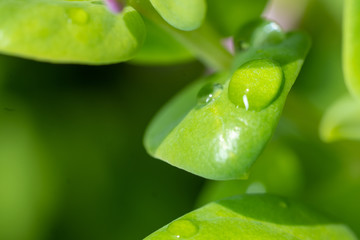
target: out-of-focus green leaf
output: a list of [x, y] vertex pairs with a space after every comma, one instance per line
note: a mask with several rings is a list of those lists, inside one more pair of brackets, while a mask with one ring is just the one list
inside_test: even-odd
[[159, 14], [171, 25], [181, 30], [188, 31], [193, 30], [199, 27], [202, 23], [205, 17], [206, 13], [206, 8], [207, 8], [205, 0], [180, 0], [182, 1], [174, 0], [150, 0], [150, 1]]
[[345, 0], [344, 13], [343, 48], [343, 68], [345, 77], [345, 81], [350, 92], [355, 96], [360, 99], [360, 70], [359, 66], [360, 58], [360, 40], [359, 42], [360, 34], [360, 1], [356, 0]]
[[181, 44], [170, 35], [152, 22], [148, 20], [144, 19], [147, 31], [147, 35], [144, 44], [137, 54], [132, 60], [132, 62], [140, 64], [163, 65], [175, 64], [187, 61], [194, 59], [193, 55]]
[[334, 222], [311, 210], [301, 204], [287, 200], [282, 198], [269, 195], [241, 195], [211, 203], [203, 207], [183, 216], [150, 235], [144, 240], [165, 240], [183, 238], [183, 239], [206, 240], [215, 239], [219, 240], [256, 239], [296, 240], [300, 239], [305, 240], [323, 239], [344, 240], [355, 240], [356, 238], [350, 229], [345, 225]]
[[323, 140], [327, 142], [332, 142], [332, 141], [348, 139], [355, 140], [360, 140], [360, 102], [349, 95], [338, 100], [326, 111], [321, 123], [320, 128], [320, 135]]
[[208, 181], [199, 197], [197, 206], [201, 206], [207, 203], [231, 196], [247, 193], [269, 193], [289, 197], [297, 196], [303, 188], [304, 183], [302, 167], [296, 154], [289, 148], [281, 142], [272, 141], [260, 156], [253, 166], [248, 180], [218, 181]]
[[[266, 59], [270, 61], [276, 61], [282, 69], [284, 80], [283, 85], [276, 97], [268, 106], [260, 110], [255, 110], [244, 108], [234, 103], [234, 99], [229, 100], [229, 85], [231, 76], [226, 73], [207, 80], [200, 80], [181, 93], [166, 105], [154, 119], [148, 128], [145, 137], [145, 145], [148, 152], [155, 157], [183, 169], [206, 178], [218, 180], [240, 179], [246, 177], [248, 170], [264, 148], [276, 126], [288, 93], [299, 72], [309, 47], [309, 40], [306, 34], [300, 33], [290, 33], [282, 43], [264, 47], [251, 47], [247, 50], [240, 53], [234, 64], [234, 72], [240, 66], [257, 59]], [[253, 82], [263, 77], [255, 72], [259, 71], [265, 71], [271, 75], [266, 75], [270, 80], [272, 72], [258, 66], [254, 71]], [[252, 84], [250, 79], [243, 79], [248, 82], [250, 88]], [[252, 102], [247, 102], [247, 106], [252, 106]], [[256, 91], [256, 89], [250, 89], [250, 91]]]
[[[294, 91], [299, 99], [300, 105], [305, 105], [309, 101], [317, 110], [321, 114], [333, 101], [346, 93], [346, 88], [343, 77], [341, 57], [341, 42], [342, 32], [339, 25], [329, 13], [324, 5], [326, 1], [329, 5], [332, 0], [311, 0], [307, 8], [300, 27], [305, 30], [311, 35], [313, 44], [295, 87]], [[311, 133], [314, 137], [318, 130], [316, 129], [311, 129]], [[302, 117], [298, 117], [296, 121], [301, 121], [306, 122]], [[308, 121], [308, 123], [316, 123], [313, 119]], [[311, 116], [315, 116], [313, 113]]]
[[327, 9], [329, 12], [338, 23], [341, 23], [342, 18], [343, 2], [345, 1], [341, 0], [320, 0]]
[[116, 15], [109, 12], [103, 4], [96, 1], [39, 0], [38, 0], [2, 0], [0, 3], [0, 52], [12, 55], [53, 62], [66, 63], [103, 64], [125, 61], [133, 57], [136, 52], [141, 46], [145, 38], [145, 26], [140, 16], [135, 10], [130, 7], [125, 8], [121, 14]]
[[214, 0], [208, 0], [208, 10], [207, 17], [209, 21], [217, 30], [220, 33], [224, 36], [230, 36], [235, 34], [242, 25], [252, 20], [256, 19], [260, 16], [266, 5], [267, 0]]
[[15, 98], [7, 96], [2, 91], [0, 99], [0, 239], [15, 240], [37, 240], [42, 239], [47, 232], [48, 226], [54, 210], [53, 208], [57, 200], [58, 194], [58, 181], [56, 172], [33, 125], [32, 119], [29, 115], [26, 107]]

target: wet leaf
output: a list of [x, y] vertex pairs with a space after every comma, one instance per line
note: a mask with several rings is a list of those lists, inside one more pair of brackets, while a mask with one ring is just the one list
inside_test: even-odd
[[[208, 79], [202, 79], [187, 88], [167, 104], [157, 115], [148, 127], [144, 140], [147, 151], [156, 158], [161, 159], [173, 165], [200, 176], [211, 179], [219, 180], [240, 179], [246, 177], [249, 169], [264, 148], [276, 126], [288, 93], [299, 72], [309, 47], [309, 38], [302, 33], [290, 33], [282, 43], [270, 46], [251, 47], [247, 50], [239, 54], [234, 63], [234, 69], [231, 74], [225, 73], [213, 76]], [[245, 93], [240, 99], [233, 100], [238, 96], [230, 93], [247, 88], [243, 87], [236, 89], [238, 85], [232, 86], [232, 81], [240, 81], [232, 76], [235, 71], [249, 71], [241, 67], [259, 58], [275, 64], [277, 68], [273, 69], [257, 64], [250, 72], [242, 75], [250, 77], [244, 78], [242, 83], [249, 86], [251, 92], [266, 91], [253, 82], [272, 80], [279, 77], [279, 66], [281, 70], [283, 85], [277, 89], [277, 93], [271, 95], [275, 98], [266, 98], [271, 101], [262, 105], [262, 109], [251, 107], [253, 103], [248, 100]], [[261, 102], [264, 100], [254, 96], [255, 102]], [[240, 101], [244, 101], [244, 105], [238, 105]]]
[[145, 240], [193, 239], [200, 240], [207, 240], [211, 239], [224, 240], [250, 239], [303, 240], [323, 239], [344, 240], [353, 240], [357, 239], [350, 229], [345, 225], [332, 221], [309, 209], [304, 205], [281, 198], [269, 195], [241, 195], [211, 203], [203, 207], [185, 215], [165, 226], [149, 236]]
[[123, 12], [117, 15], [110, 13], [102, 3], [97, 1], [77, 1], [55, 0], [2, 0], [0, 3], [0, 52], [7, 54], [45, 61], [60, 63], [70, 63], [103, 64], [125, 61], [133, 57], [142, 44], [145, 38], [145, 29], [144, 24], [140, 16], [135, 10], [130, 7], [125, 8]]

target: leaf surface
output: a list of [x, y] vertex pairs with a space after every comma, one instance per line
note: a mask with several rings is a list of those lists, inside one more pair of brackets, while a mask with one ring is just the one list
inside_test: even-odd
[[142, 45], [145, 38], [145, 27], [140, 15], [134, 9], [130, 7], [125, 8], [121, 14], [116, 15], [109, 12], [102, 2], [96, 1], [39, 0], [38, 0], [0, 0], [0, 52], [11, 55], [19, 56], [38, 60], [62, 63], [107, 64], [125, 61], [133, 57], [137, 51]]
[[[240, 179], [246, 177], [249, 169], [261, 152], [270, 138], [276, 126], [288, 93], [299, 72], [310, 44], [307, 36], [302, 33], [290, 33], [282, 43], [264, 47], [251, 47], [247, 50], [240, 53], [235, 60], [234, 67], [230, 74], [225, 72], [206, 79], [202, 79], [187, 88], [167, 104], [157, 115], [150, 124], [146, 132], [144, 141], [147, 151], [155, 157], [190, 172], [206, 178], [218, 180]], [[258, 59], [264, 59], [278, 64], [282, 70], [283, 76], [283, 84], [273, 100], [262, 109], [251, 109], [252, 102], [247, 102], [249, 109], [236, 104], [240, 99], [234, 102], [234, 94], [229, 97], [232, 73], [238, 71], [239, 67], [251, 61], [255, 61]], [[258, 85], [253, 83], [264, 76], [259, 71], [264, 73], [265, 78], [272, 80], [272, 70], [259, 66], [250, 71], [249, 76], [254, 79], [243, 79], [248, 83], [250, 88], [254, 86], [252, 98], [260, 102], [262, 98], [257, 96]], [[279, 73], [273, 76], [279, 77]], [[278, 66], [275, 71], [278, 73]]]
[[180, 63], [192, 60], [194, 59], [194, 56], [180, 43], [169, 34], [165, 31], [152, 22], [148, 20], [144, 19], [145, 25], [146, 25], [147, 35], [144, 44], [135, 57], [131, 60], [133, 63], [151, 65], [166, 65]]
[[211, 203], [201, 208], [187, 214], [160, 229], [146, 238], [144, 240], [163, 240], [180, 239], [207, 240], [232, 240], [245, 239], [258, 240], [262, 239], [291, 240], [311, 240], [315, 239], [350, 240], [357, 239], [347, 226], [331, 221], [302, 205], [298, 203], [289, 201], [283, 198], [267, 195], [241, 195]]
[[259, 18], [265, 7], [267, 3], [267, 0], [212, 0], [208, 0], [208, 10], [207, 17], [209, 21], [215, 28], [220, 33], [224, 36], [229, 36], [234, 35], [241, 26], [250, 21]]
[[206, 1], [204, 0], [150, 0], [150, 1], [159, 14], [171, 25], [176, 28], [186, 31], [190, 31], [200, 27], [205, 17], [206, 11]]
[[360, 1], [356, 0], [346, 0], [344, 7], [344, 13], [343, 44], [343, 67], [345, 78], [345, 82], [349, 90], [352, 94], [358, 98], [360, 98], [360, 70], [359, 66], [360, 58], [360, 40], [359, 42], [360, 34]]

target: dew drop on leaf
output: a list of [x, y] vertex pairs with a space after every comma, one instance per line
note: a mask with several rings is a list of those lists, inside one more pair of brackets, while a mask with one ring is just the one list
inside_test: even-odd
[[235, 40], [235, 47], [240, 51], [248, 49], [250, 46], [254, 47], [258, 47], [278, 44], [282, 42], [285, 38], [285, 33], [280, 26], [276, 23], [272, 21], [261, 19], [249, 23], [240, 29], [237, 35], [234, 40]]
[[230, 82], [228, 91], [229, 95], [229, 98], [234, 104], [247, 110], [260, 110], [265, 108], [274, 101], [279, 94], [283, 84], [283, 72], [281, 66], [273, 60], [269, 59], [258, 59], [247, 62], [240, 67], [233, 75]]
[[177, 220], [171, 223], [170, 224], [167, 229], [168, 232], [173, 235], [177, 238], [181, 239], [182, 238], [188, 238], [193, 236], [197, 234], [199, 230], [198, 226], [193, 222], [189, 220], [181, 219], [182, 220]]
[[89, 19], [89, 16], [87, 12], [82, 9], [78, 8], [72, 8], [68, 10], [68, 14], [70, 18], [69, 20], [73, 23], [81, 25], [83, 25], [87, 23]]
[[221, 84], [217, 83], [207, 83], [202, 87], [198, 93], [197, 98], [197, 100], [198, 106], [202, 107], [206, 105], [212, 101], [219, 97], [223, 89], [223, 87]]

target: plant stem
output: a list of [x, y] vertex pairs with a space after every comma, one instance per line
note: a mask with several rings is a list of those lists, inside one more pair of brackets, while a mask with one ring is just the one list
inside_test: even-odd
[[128, 4], [132, 6], [145, 17], [149, 19], [171, 35], [186, 47], [201, 61], [207, 66], [212, 69], [217, 70], [226, 70], [230, 68], [233, 56], [227, 51], [221, 43], [221, 39], [218, 35], [206, 22], [199, 28], [193, 31], [182, 31], [175, 28], [171, 26], [166, 22], [162, 18], [156, 11], [152, 6], [149, 0], [128, 0]]

